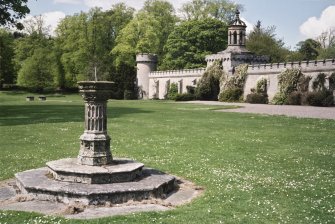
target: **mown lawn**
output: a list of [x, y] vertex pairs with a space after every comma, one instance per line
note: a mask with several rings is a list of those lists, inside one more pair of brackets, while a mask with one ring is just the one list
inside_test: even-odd
[[[135, 159], [157, 169], [188, 179], [203, 187], [205, 191], [203, 195], [191, 203], [167, 212], [159, 212], [139, 213], [130, 215], [86, 221], [69, 220], [44, 216], [35, 213], [9, 212], [0, 211], [0, 223], [159, 223], [316, 223], [335, 223], [335, 121], [329, 120], [289, 118], [282, 116], [260, 116], [256, 115], [218, 112], [212, 109], [223, 107], [181, 104], [161, 101], [113, 101], [109, 101], [108, 116], [109, 133], [112, 138], [112, 152], [115, 157], [126, 157]], [[0, 100], [0, 180], [12, 178], [16, 172], [43, 166], [48, 161], [68, 157], [76, 157], [79, 149], [79, 137], [83, 131], [83, 102], [79, 95], [68, 95], [64, 97], [48, 97], [46, 102], [25, 102], [25, 94], [18, 94], [1, 92]]]

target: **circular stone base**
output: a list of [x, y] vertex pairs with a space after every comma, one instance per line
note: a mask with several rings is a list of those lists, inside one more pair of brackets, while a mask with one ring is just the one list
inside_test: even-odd
[[48, 162], [47, 164], [49, 171], [52, 175], [54, 179], [61, 181], [68, 182], [80, 183], [91, 184], [107, 184], [114, 183], [129, 182], [134, 180], [142, 175], [142, 171], [144, 164], [132, 160], [124, 159], [114, 159], [112, 164], [108, 165], [100, 166], [94, 166], [82, 165], [77, 163], [77, 159], [73, 158], [68, 158], [55, 161]]
[[55, 180], [48, 177], [48, 168], [42, 168], [18, 173], [15, 175], [16, 179], [16, 184], [23, 194], [28, 195], [34, 199], [41, 200], [60, 202], [67, 204], [76, 203], [80, 203], [86, 205], [100, 205], [119, 204], [127, 202], [131, 200], [138, 201], [154, 198], [164, 198], [169, 193], [176, 189], [175, 177], [152, 169], [143, 169], [143, 176], [137, 180], [132, 182], [105, 184], [95, 184], [73, 183], [64, 182]]

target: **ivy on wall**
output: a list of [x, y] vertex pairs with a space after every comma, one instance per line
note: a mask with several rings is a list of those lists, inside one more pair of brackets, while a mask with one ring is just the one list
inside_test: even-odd
[[219, 95], [219, 101], [227, 102], [231, 102], [242, 101], [243, 93], [244, 88], [247, 76], [248, 65], [246, 64], [241, 64], [235, 68], [235, 72], [232, 77], [231, 75], [229, 78], [226, 74], [226, 76], [222, 76], [220, 80], [220, 89], [221, 91]]
[[287, 69], [281, 73], [278, 77], [278, 86], [279, 92], [274, 96], [273, 101], [274, 104], [288, 104], [288, 99], [289, 95], [293, 92], [298, 91], [298, 87], [300, 82], [302, 81], [304, 76], [300, 70], [298, 69]]
[[216, 61], [210, 66], [202, 76], [198, 83], [195, 91], [196, 93], [196, 97], [201, 100], [216, 100], [218, 99], [218, 95], [220, 91], [220, 81], [223, 77], [227, 76], [226, 75], [223, 69], [222, 69], [219, 61]]

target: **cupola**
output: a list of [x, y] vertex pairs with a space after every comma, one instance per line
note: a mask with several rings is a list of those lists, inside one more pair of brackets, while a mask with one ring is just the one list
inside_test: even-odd
[[240, 18], [240, 13], [238, 9], [237, 9], [235, 13], [235, 18], [230, 24], [228, 28], [228, 46], [245, 46], [246, 38], [246, 24]]

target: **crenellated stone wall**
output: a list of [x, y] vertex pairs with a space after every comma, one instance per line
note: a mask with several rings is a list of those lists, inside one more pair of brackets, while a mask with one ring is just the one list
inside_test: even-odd
[[[251, 89], [256, 87], [257, 82], [261, 79], [265, 78], [268, 82], [268, 91], [269, 99], [271, 100], [277, 92], [278, 88], [278, 83], [277, 76], [284, 70], [293, 68], [300, 69], [304, 75], [312, 77], [312, 81], [320, 73], [324, 73], [330, 76], [335, 70], [335, 59], [329, 59], [327, 60], [307, 61], [283, 63], [252, 64], [248, 65], [248, 74], [244, 90], [244, 97], [251, 92]], [[195, 86], [203, 74], [206, 70], [206, 68], [199, 68], [197, 69], [174, 70], [166, 71], [153, 71], [149, 73], [149, 99], [155, 98], [164, 99], [165, 95], [166, 95], [169, 84], [174, 83], [178, 83], [178, 93], [187, 93], [186, 86]], [[219, 55], [216, 60], [220, 60]], [[265, 60], [261, 56], [260, 60]]]
[[164, 99], [167, 93], [169, 85], [172, 83], [176, 83], [178, 86], [178, 93], [186, 93], [187, 91], [186, 86], [193, 86], [195, 87], [198, 81], [206, 70], [206, 68], [198, 68], [196, 69], [175, 70], [165, 71], [154, 71], [149, 73], [149, 99], [155, 98]]
[[266, 78], [268, 82], [268, 94], [270, 101], [278, 91], [278, 82], [277, 78], [279, 74], [283, 71], [287, 69], [300, 69], [304, 75], [312, 77], [310, 85], [319, 73], [324, 73], [327, 75], [331, 75], [335, 70], [335, 59], [326, 59], [328, 60], [304, 61], [284, 63], [275, 63], [271, 64], [271, 63], [266, 64], [250, 65], [248, 68], [248, 74], [244, 90], [244, 98], [246, 95], [251, 93], [251, 89], [255, 87], [258, 81], [263, 78]]
[[[237, 9], [234, 19], [228, 28], [228, 47], [223, 51], [211, 55], [207, 55], [205, 59], [207, 63], [207, 68], [212, 65], [215, 61], [220, 61], [222, 68], [226, 71], [228, 75], [234, 75], [236, 66], [243, 64], [249, 64], [248, 73], [244, 89], [244, 97], [251, 92], [251, 89], [256, 87], [257, 82], [264, 77], [268, 82], [267, 89], [270, 101], [277, 92], [278, 86], [278, 82], [277, 78], [280, 73], [287, 69], [293, 68], [300, 69], [304, 75], [312, 77], [310, 85], [315, 77], [320, 73], [324, 73], [329, 75], [335, 72], [335, 59], [281, 63], [268, 63], [270, 58], [263, 55], [259, 56], [247, 50], [245, 46], [246, 25], [239, 17], [240, 13]], [[206, 70], [206, 68], [180, 70], [162, 71], [156, 71], [157, 60], [157, 56], [152, 54], [139, 54], [136, 59], [137, 63], [137, 80], [141, 98], [146, 99], [158, 98], [163, 100], [167, 93], [168, 87], [171, 83], [178, 83], [178, 93], [187, 93], [186, 86], [196, 86], [196, 84]]]

